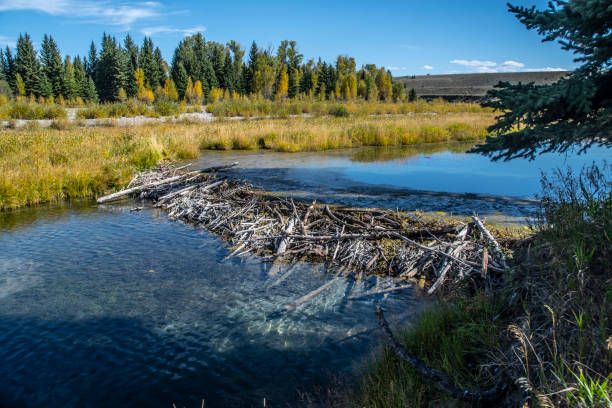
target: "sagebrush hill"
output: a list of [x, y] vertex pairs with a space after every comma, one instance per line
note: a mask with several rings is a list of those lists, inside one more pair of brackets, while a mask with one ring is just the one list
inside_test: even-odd
[[441, 97], [448, 100], [479, 100], [484, 98], [488, 90], [493, 89], [494, 86], [501, 81], [506, 81], [512, 83], [528, 83], [533, 82], [537, 84], [550, 84], [556, 82], [562, 77], [570, 73], [570, 71], [548, 71], [544, 72], [529, 72], [495, 73], [454, 74], [440, 75], [406, 76], [393, 78], [396, 81], [402, 82], [405, 86], [407, 90], [415, 89], [417, 96], [427, 99]]

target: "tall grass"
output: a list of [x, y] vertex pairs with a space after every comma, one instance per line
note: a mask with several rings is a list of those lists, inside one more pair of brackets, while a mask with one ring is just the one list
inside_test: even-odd
[[53, 119], [66, 118], [66, 112], [62, 106], [54, 104], [41, 104], [33, 102], [22, 101], [20, 102], [8, 103], [0, 105], [0, 119], [6, 120], [11, 119], [25, 119], [30, 120]]
[[311, 99], [294, 99], [282, 101], [274, 101], [255, 96], [230, 99], [227, 99], [208, 104], [206, 110], [217, 117], [232, 117], [236, 116], [253, 117], [286, 117], [292, 115], [301, 115], [306, 114], [344, 116], [352, 115], [356, 116], [394, 114], [427, 113], [476, 113], [491, 112], [490, 108], [484, 108], [477, 104], [463, 103], [453, 103], [437, 100], [430, 102], [423, 100], [396, 103], [386, 102], [374, 102], [359, 100], [338, 102], [324, 101], [319, 101]]

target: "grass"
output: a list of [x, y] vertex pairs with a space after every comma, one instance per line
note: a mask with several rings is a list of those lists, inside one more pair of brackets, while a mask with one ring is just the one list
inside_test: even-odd
[[0, 119], [4, 120], [15, 119], [42, 120], [40, 119], [57, 119], [66, 117], [66, 111], [62, 106], [54, 104], [41, 104], [32, 102], [23, 101], [12, 103], [0, 104]]
[[5, 131], [0, 141], [0, 210], [70, 198], [92, 198], [125, 185], [137, 170], [151, 167], [163, 160], [178, 160], [196, 158], [201, 149], [269, 149], [288, 152], [331, 149], [347, 147], [412, 145], [416, 143], [479, 140], [485, 136], [485, 129], [493, 120], [492, 114], [464, 114], [431, 116], [378, 117], [348, 118], [298, 118], [287, 120], [243, 121], [221, 121], [199, 124], [185, 124], [181, 123], [146, 125], [129, 128], [77, 128], [63, 120], [55, 120], [51, 129], [42, 129], [35, 126], [23, 129]]
[[310, 114], [315, 115], [328, 115], [340, 117], [393, 114], [428, 113], [480, 113], [491, 112], [490, 108], [483, 108], [479, 105], [466, 103], [451, 103], [440, 100], [429, 102], [422, 100], [396, 103], [386, 102], [372, 102], [361, 100], [345, 101], [341, 102], [321, 101], [310, 99], [295, 99], [283, 101], [274, 101], [255, 96], [222, 100], [207, 105], [206, 110], [217, 117], [231, 117], [235, 116], [254, 117], [286, 117], [292, 115]]
[[[431, 366], [446, 373], [460, 386], [486, 388], [500, 377], [492, 368], [499, 367], [513, 388], [499, 406], [604, 408], [612, 405], [612, 326], [610, 321], [612, 298], [612, 187], [609, 181], [612, 174], [612, 166], [602, 169], [593, 166], [584, 169], [580, 176], [560, 171], [549, 177], [543, 177], [542, 202], [537, 222], [532, 226], [530, 238], [514, 241], [513, 274], [501, 276], [494, 283], [495, 290], [464, 285], [449, 297], [420, 314], [413, 325], [399, 337], [410, 351], [423, 359]], [[465, 406], [453, 400], [423, 379], [384, 346], [363, 373], [359, 387], [349, 403], [343, 402], [340, 406], [404, 407]]]

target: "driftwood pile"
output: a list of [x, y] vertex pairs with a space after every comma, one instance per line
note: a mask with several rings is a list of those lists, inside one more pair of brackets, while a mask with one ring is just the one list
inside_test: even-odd
[[488, 274], [502, 272], [507, 268], [500, 246], [476, 215], [470, 223], [441, 223], [437, 221], [423, 221], [413, 215], [381, 209], [334, 208], [314, 202], [310, 204], [275, 196], [261, 191], [242, 181], [231, 180], [218, 176], [221, 172], [235, 164], [196, 171], [185, 171], [181, 168], [162, 167], [150, 172], [139, 174], [126, 189], [99, 199], [100, 204], [128, 195], [153, 200], [156, 206], [164, 208], [171, 217], [200, 226], [220, 235], [233, 245], [231, 256], [241, 256], [249, 253], [283, 261], [310, 260], [329, 263], [337, 272], [335, 277], [350, 276], [360, 280], [367, 275], [387, 276], [386, 284], [358, 297], [387, 292], [407, 287], [406, 281], [417, 280], [426, 282], [429, 294], [436, 292], [448, 281], [467, 278], [486, 279]]

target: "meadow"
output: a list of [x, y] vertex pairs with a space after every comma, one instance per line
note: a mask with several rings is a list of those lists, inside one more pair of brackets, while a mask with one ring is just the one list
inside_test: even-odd
[[310, 117], [268, 120], [223, 120], [206, 123], [164, 123], [126, 128], [109, 127], [81, 128], [69, 124], [48, 129], [37, 128], [6, 130], [0, 140], [0, 209], [5, 210], [45, 202], [50, 202], [71, 198], [92, 198], [123, 186], [139, 170], [152, 167], [163, 161], [176, 161], [196, 158], [202, 149], [265, 149], [287, 152], [310, 151], [367, 146], [404, 146], [422, 143], [482, 140], [486, 135], [486, 128], [495, 120], [492, 113], [451, 113], [443, 115], [369, 116], [356, 118]]

